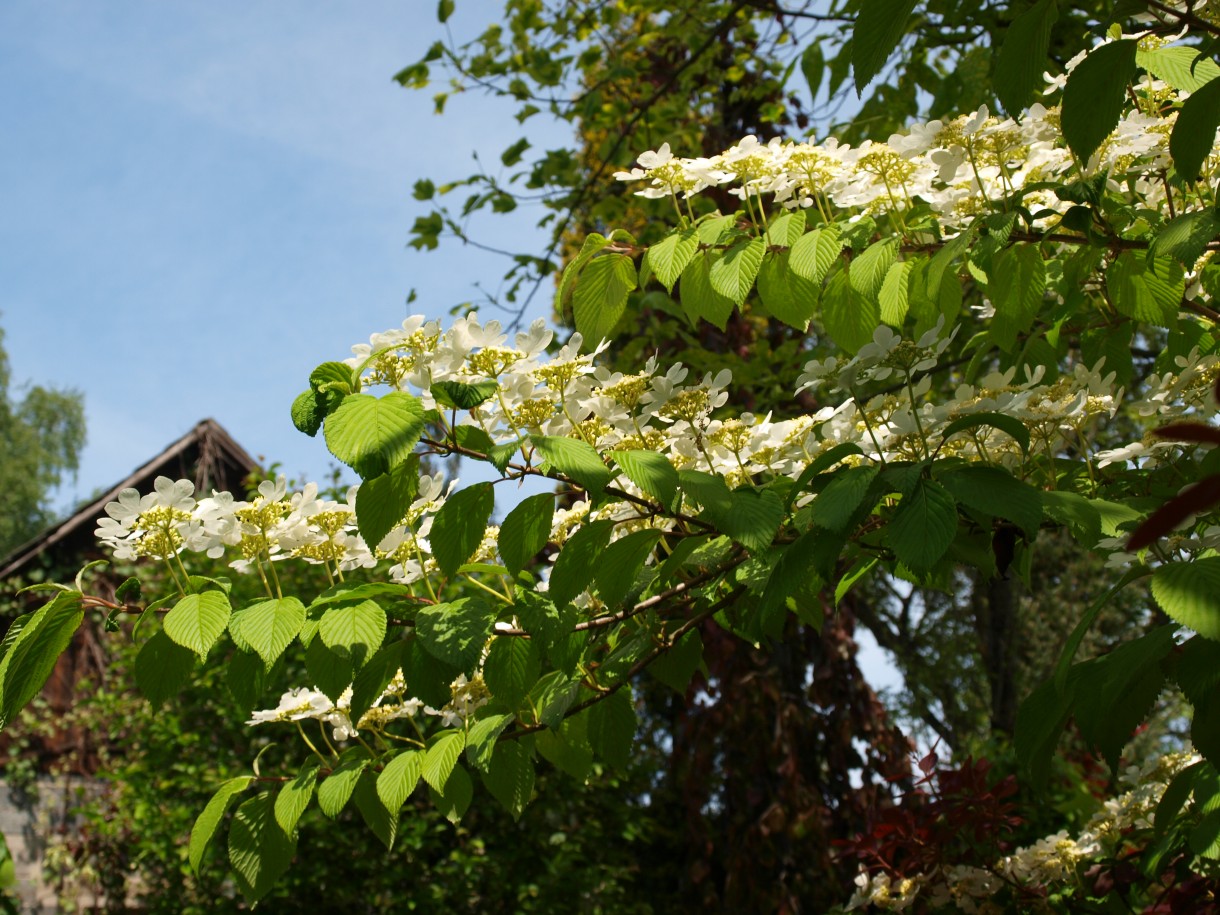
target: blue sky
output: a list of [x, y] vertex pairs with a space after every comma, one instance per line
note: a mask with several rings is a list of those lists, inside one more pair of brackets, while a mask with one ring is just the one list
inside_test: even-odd
[[[10, 0], [0, 6], [0, 105], [6, 128], [0, 155], [0, 269], [5, 282], [0, 317], [15, 382], [77, 389], [84, 393], [90, 437], [78, 480], [58, 496], [62, 507], [116, 481], [208, 415], [220, 421], [250, 452], [281, 462], [290, 475], [323, 473], [331, 462], [324, 445], [293, 430], [287, 409], [313, 367], [416, 311], [443, 317], [453, 306], [481, 298], [476, 281], [494, 290], [506, 266], [500, 259], [453, 243], [429, 254], [406, 248], [409, 227], [426, 206], [410, 196], [416, 179], [463, 177], [474, 170], [473, 153], [489, 164], [521, 133], [509, 107], [475, 96], [453, 98], [444, 117], [433, 115], [432, 92], [410, 92], [391, 78], [445, 34], [429, 2], [339, 4], [277, 0], [248, 3], [83, 2]], [[497, 2], [463, 2], [449, 25], [458, 40], [471, 38], [497, 14]], [[527, 211], [486, 227], [526, 245], [541, 213]], [[534, 119], [529, 128], [546, 142], [563, 143], [564, 128]], [[408, 307], [405, 296], [414, 287], [420, 297]]]

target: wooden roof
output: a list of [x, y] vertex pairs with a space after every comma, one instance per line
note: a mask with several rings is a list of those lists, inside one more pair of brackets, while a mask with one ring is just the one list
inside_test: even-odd
[[56, 561], [81, 564], [80, 559], [98, 550], [94, 534], [99, 519], [105, 516], [105, 504], [115, 500], [123, 489], [134, 488], [143, 493], [151, 491], [156, 477], [165, 476], [174, 479], [192, 479], [197, 493], [207, 495], [211, 489], [241, 491], [243, 479], [260, 468], [257, 463], [215, 420], [208, 418], [198, 423], [186, 434], [135, 470], [132, 474], [80, 508], [69, 517], [53, 526], [0, 560], [0, 581], [20, 573], [39, 557], [47, 554]]

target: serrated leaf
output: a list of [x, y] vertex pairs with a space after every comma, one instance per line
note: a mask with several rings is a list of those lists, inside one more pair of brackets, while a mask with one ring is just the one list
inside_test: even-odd
[[494, 625], [496, 610], [477, 598], [461, 598], [455, 601], [421, 608], [416, 617], [416, 632], [423, 646], [435, 657], [467, 674], [473, 672]]
[[909, 260], [893, 263], [887, 272], [878, 294], [881, 321], [897, 328], [901, 328], [906, 318], [909, 307], [908, 296], [908, 283], [910, 271], [913, 265]]
[[850, 262], [847, 273], [850, 285], [857, 292], [871, 301], [877, 298], [887, 275], [895, 262], [899, 246], [897, 238], [885, 238], [871, 245]]
[[880, 323], [880, 313], [878, 303], [855, 290], [850, 283], [846, 272], [840, 272], [831, 278], [822, 295], [822, 323], [833, 341], [850, 354], [854, 354], [863, 346], [871, 341], [874, 331]]
[[800, 58], [800, 67], [808, 87], [811, 101], [816, 101], [823, 77], [826, 69], [824, 55], [821, 49], [819, 41], [814, 40], [806, 48]]
[[403, 665], [408, 643], [396, 637], [378, 650], [367, 663], [356, 675], [353, 681], [349, 712], [352, 721], [358, 722], [384, 692], [386, 688]]
[[535, 641], [544, 649], [548, 649], [564, 629], [562, 617], [557, 607], [547, 596], [533, 591], [518, 589], [514, 604], [514, 609], [521, 624], [531, 636], [531, 640]]
[[1046, 267], [1037, 246], [1032, 244], [1016, 244], [999, 253], [993, 260], [988, 290], [995, 312], [989, 331], [990, 335], [1003, 350], [1012, 352], [1019, 335], [1029, 331], [1041, 307], [1046, 286]]
[[271, 667], [298, 634], [305, 620], [305, 607], [298, 598], [292, 596], [258, 602], [242, 611], [241, 634], [244, 641], [262, 658], [267, 669]]
[[484, 681], [494, 697], [512, 707], [517, 707], [541, 674], [541, 660], [538, 649], [533, 639], [509, 637], [497, 637], [493, 641], [483, 668]]
[[478, 548], [486, 531], [488, 520], [494, 508], [494, 490], [491, 482], [482, 482], [458, 491], [450, 496], [434, 517], [429, 540], [434, 557], [442, 573], [447, 577], [452, 577], [458, 568], [470, 558]]
[[558, 769], [582, 783], [587, 779], [593, 763], [593, 754], [586, 737], [587, 716], [579, 715], [565, 720], [558, 731], [546, 729], [536, 734], [536, 746], [540, 754]]
[[481, 777], [491, 793], [514, 818], [518, 820], [532, 796], [535, 778], [534, 768], [530, 753], [518, 740], [496, 744], [491, 764]]
[[629, 765], [636, 726], [636, 713], [628, 684], [587, 709], [587, 728], [590, 745], [596, 754], [615, 768], [624, 769]]
[[224, 632], [231, 614], [231, 607], [228, 599], [222, 592], [209, 590], [201, 593], [188, 595], [180, 600], [166, 615], [163, 622], [164, 631], [174, 642], [193, 651], [203, 659], [220, 636]]
[[426, 783], [437, 792], [444, 792], [447, 783], [465, 746], [466, 736], [463, 731], [450, 729], [438, 733], [429, 739], [423, 762], [421, 773]]
[[311, 683], [325, 694], [333, 702], [337, 702], [342, 693], [352, 682], [354, 671], [352, 660], [348, 657], [330, 649], [322, 639], [318, 638], [311, 641], [306, 651], [305, 664]]
[[426, 704], [438, 708], [445, 706], [452, 698], [451, 683], [462, 673], [459, 669], [440, 660], [424, 648], [419, 638], [413, 638], [407, 643], [408, 647], [403, 659], [402, 669], [406, 680], [414, 697], [418, 698]]
[[566, 604], [583, 591], [590, 584], [596, 571], [596, 564], [608, 544], [613, 528], [613, 521], [601, 520], [584, 525], [571, 536], [562, 548], [555, 561], [549, 581], [549, 597], [557, 604]]
[[915, 572], [927, 571], [944, 555], [955, 536], [957, 525], [956, 503], [951, 495], [941, 486], [926, 480], [920, 480], [911, 493], [903, 499], [888, 528], [888, 542], [898, 559]]
[[142, 646], [135, 660], [135, 677], [138, 688], [156, 710], [167, 700], [175, 695], [189, 682], [197, 658], [192, 651], [175, 643], [162, 631], [158, 631]]
[[585, 238], [580, 251], [565, 267], [555, 301], [555, 310], [558, 315], [564, 313], [568, 299], [581, 272], [586, 264], [602, 249], [611, 243], [610, 239], [598, 233], [589, 233]]
[[279, 826], [274, 816], [274, 799], [270, 793], [264, 793], [243, 803], [236, 812], [230, 827], [228, 844], [230, 860], [239, 889], [247, 902], [254, 903], [266, 895], [291, 864], [296, 844]]
[[371, 549], [376, 549], [386, 535], [404, 519], [419, 490], [419, 467], [418, 456], [413, 455], [408, 460], [392, 468], [389, 472], [364, 480], [360, 485], [356, 495], [355, 512], [360, 535]]
[[690, 228], [683, 230], [676, 230], [660, 242], [650, 247], [647, 254], [648, 263], [654, 274], [670, 293], [678, 280], [698, 250], [698, 229]]
[[852, 519], [862, 508], [879, 468], [873, 465], [856, 466], [840, 470], [813, 501], [811, 518], [814, 524], [824, 529], [837, 532], [844, 531]]
[[600, 494], [613, 478], [612, 472], [606, 467], [597, 451], [586, 442], [571, 438], [533, 435], [531, 441], [553, 469], [563, 474], [591, 493]]
[[[240, 710], [247, 714], [257, 706], [265, 692], [269, 673], [260, 657], [256, 653], [239, 650], [234, 652], [228, 663], [226, 674], [226, 683]], [[196, 661], [194, 654], [186, 649], [176, 646], [181, 651], [188, 652], [192, 668]]]
[[369, 599], [350, 606], [333, 607], [325, 611], [320, 623], [318, 633], [324, 644], [340, 656], [349, 659], [357, 671], [380, 648], [385, 637], [387, 622], [384, 610], [376, 603]]
[[662, 536], [660, 531], [650, 529], [633, 532], [609, 545], [598, 561], [595, 577], [598, 592], [607, 607], [616, 607], [629, 593], [640, 570]]
[[417, 785], [421, 776], [424, 753], [418, 750], [405, 750], [395, 755], [377, 777], [376, 790], [379, 798], [389, 811], [399, 811]]
[[325, 419], [324, 436], [331, 453], [342, 462], [353, 468], [363, 479], [379, 476], [408, 459], [421, 436], [424, 426], [423, 406], [419, 398], [403, 392], [394, 391], [379, 398], [363, 394], [350, 395]]
[[314, 390], [310, 389], [301, 393], [294, 399], [290, 413], [294, 428], [313, 438], [321, 427], [326, 414], [324, 409], [318, 402], [318, 396]]
[[458, 765], [453, 770], [446, 784], [444, 792], [439, 792], [434, 789], [430, 789], [430, 797], [437, 810], [451, 822], [456, 825], [469, 807], [473, 796], [473, 784], [464, 767]]
[[1220, 68], [1214, 60], [1193, 47], [1176, 46], [1136, 50], [1136, 64], [1177, 90], [1194, 93], [1216, 78], [1220, 78]]
[[1043, 516], [1043, 504], [1039, 490], [1013, 477], [1008, 471], [998, 467], [966, 465], [938, 475], [939, 482], [962, 504], [991, 516], [1004, 518], [1020, 526], [1031, 539], [1036, 535]]
[[594, 258], [582, 271], [576, 283], [572, 297], [573, 311], [577, 330], [583, 335], [586, 350], [595, 347], [604, 339], [609, 338], [624, 312], [629, 293], [636, 288], [637, 278], [634, 262], [627, 255], [614, 253]]
[[663, 455], [651, 451], [634, 450], [612, 452], [612, 458], [630, 480], [644, 492], [654, 498], [665, 508], [672, 507], [677, 492], [678, 474], [668, 459]]
[[388, 850], [392, 850], [396, 838], [400, 813], [397, 808], [392, 811], [388, 810], [379, 797], [376, 786], [376, 777], [369, 771], [365, 771], [357, 782], [352, 799], [366, 825], [378, 838]]
[[1063, 690], [1058, 690], [1053, 682], [1045, 681], [1035, 688], [1019, 707], [1014, 733], [1014, 744], [1018, 762], [1029, 776], [1035, 787], [1041, 788], [1045, 786], [1049, 772], [1051, 759], [1070, 713], [1074, 696], [1074, 690], [1070, 681]]
[[1164, 327], [1174, 326], [1185, 289], [1184, 273], [1181, 264], [1169, 258], [1160, 258], [1153, 260], [1127, 250], [1119, 255], [1105, 271], [1106, 287], [1114, 307], [1121, 313], [1140, 321]]
[[500, 387], [495, 381], [488, 380], [471, 384], [454, 381], [433, 381], [430, 390], [437, 403], [454, 409], [470, 410], [484, 403], [494, 396]]
[[793, 273], [814, 284], [819, 286], [839, 257], [844, 245], [835, 226], [828, 226], [805, 234], [794, 242], [789, 253], [788, 265]]
[[727, 321], [735, 305], [732, 299], [716, 291], [710, 281], [710, 267], [713, 256], [709, 251], [695, 255], [682, 273], [679, 291], [679, 300], [684, 312], [692, 324], [698, 324], [700, 319], [705, 320], [722, 330], [727, 326]]
[[339, 764], [322, 780], [317, 789], [317, 795], [319, 807], [324, 815], [332, 819], [336, 817], [347, 804], [361, 774], [372, 761], [363, 747], [354, 747], [341, 753]]
[[783, 502], [775, 492], [769, 489], [757, 490], [750, 488], [741, 488], [730, 493], [727, 509], [724, 513], [712, 511], [712, 519], [718, 529], [753, 552], [758, 553], [770, 548], [784, 515]]
[[[564, 669], [556, 670], [545, 676], [534, 686], [529, 697], [532, 704], [536, 709], [538, 722], [553, 730], [560, 726], [567, 712], [575, 702], [581, 687], [580, 680], [568, 676]], [[579, 633], [569, 639], [569, 643], [584, 639]]]
[[202, 858], [231, 802], [236, 795], [246, 790], [256, 780], [251, 776], [241, 776], [229, 780], [222, 784], [209, 800], [204, 809], [196, 819], [191, 831], [188, 848], [188, 860], [193, 871], [198, 874]]
[[1194, 265], [1202, 255], [1208, 243], [1220, 236], [1220, 213], [1211, 208], [1180, 215], [1166, 224], [1157, 234], [1151, 246], [1149, 255], [1154, 258], [1171, 256], [1189, 269], [1193, 269]]
[[993, 427], [1003, 432], [1019, 444], [1023, 453], [1028, 453], [1030, 445], [1030, 437], [1028, 429], [1023, 422], [1006, 414], [986, 412], [961, 417], [947, 425], [942, 433], [942, 442], [947, 441], [957, 433], [985, 426]]
[[764, 237], [766, 246], [789, 247], [804, 235], [806, 227], [806, 216], [804, 210], [798, 209], [786, 212], [771, 221]]
[[1126, 104], [1126, 89], [1135, 71], [1135, 58], [1138, 42], [1134, 39], [1123, 39], [1095, 47], [1078, 66], [1068, 74], [1062, 98], [1062, 131], [1068, 146], [1081, 162], [1087, 163], [1091, 156], [1116, 126]]
[[1208, 557], [1188, 562], [1171, 562], [1159, 567], [1152, 577], [1151, 590], [1156, 601], [1169, 616], [1208, 639], [1220, 640], [1220, 557]]
[[757, 278], [758, 292], [764, 306], [774, 317], [799, 330], [804, 330], [815, 312], [820, 298], [820, 288], [791, 272], [789, 265], [789, 252], [777, 252], [769, 251], [765, 256]]
[[469, 763], [479, 769], [486, 770], [491, 763], [499, 735], [514, 721], [513, 715], [499, 714], [477, 720], [468, 728], [465, 750], [466, 756]]
[[554, 512], [555, 496], [549, 492], [525, 498], [511, 510], [501, 526], [498, 538], [498, 549], [505, 566], [514, 577], [543, 549], [549, 540]]
[[907, 21], [915, 7], [915, 0], [862, 0], [859, 13], [852, 33], [851, 58], [855, 85], [859, 94], [879, 72], [906, 32]]
[[1007, 112], [1014, 116], [1020, 113], [1043, 85], [1052, 28], [1058, 17], [1058, 6], [1055, 0], [1040, 0], [1015, 19], [1008, 28], [995, 59], [993, 86], [997, 95]]
[[746, 301], [759, 271], [766, 248], [765, 242], [759, 237], [738, 242], [711, 263], [709, 273], [709, 280], [713, 289], [739, 306]]
[[283, 785], [276, 797], [274, 805], [274, 814], [276, 822], [286, 835], [294, 837], [299, 819], [312, 801], [320, 766], [318, 761], [314, 760], [303, 765], [295, 778]]
[[674, 644], [649, 665], [648, 671], [661, 682], [681, 695], [685, 695], [691, 679], [703, 663], [703, 643], [697, 629], [691, 629]]

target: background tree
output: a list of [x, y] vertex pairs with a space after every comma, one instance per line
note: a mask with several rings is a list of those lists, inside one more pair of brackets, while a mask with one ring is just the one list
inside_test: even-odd
[[3, 333], [0, 329], [0, 482], [7, 493], [5, 510], [0, 516], [0, 556], [4, 555], [37, 533], [53, 519], [47, 501], [51, 492], [66, 476], [78, 470], [80, 453], [85, 443], [85, 421], [82, 396], [76, 392], [36, 386], [13, 390], [10, 366], [3, 345]]

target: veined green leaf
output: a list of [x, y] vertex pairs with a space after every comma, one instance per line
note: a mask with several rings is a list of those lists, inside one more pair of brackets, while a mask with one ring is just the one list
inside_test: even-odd
[[589, 585], [596, 571], [597, 563], [609, 542], [614, 523], [608, 519], [585, 524], [571, 536], [562, 548], [555, 562], [549, 582], [549, 598], [559, 605], [569, 602]]
[[316, 759], [303, 765], [295, 778], [283, 785], [276, 797], [274, 807], [275, 820], [286, 835], [294, 836], [300, 818], [312, 800], [320, 766]]
[[670, 293], [680, 277], [698, 250], [698, 229], [690, 228], [683, 230], [676, 230], [660, 242], [650, 247], [646, 256], [650, 267], [654, 274]]
[[361, 774], [372, 761], [363, 747], [354, 747], [342, 752], [339, 763], [330, 774], [323, 779], [317, 790], [318, 804], [324, 815], [333, 819], [341, 812], [348, 802]]
[[693, 325], [701, 319], [705, 320], [723, 330], [734, 307], [733, 300], [717, 291], [712, 285], [710, 278], [711, 263], [717, 256], [710, 252], [703, 252], [693, 257], [682, 273], [679, 291], [679, 300], [684, 312]]
[[591, 746], [598, 756], [616, 768], [623, 769], [628, 765], [636, 727], [636, 715], [629, 684], [588, 708], [588, 738]]
[[378, 476], [407, 460], [421, 437], [424, 426], [422, 401], [410, 394], [394, 391], [379, 398], [363, 394], [351, 394], [325, 419], [324, 432], [327, 445], [334, 456], [352, 468], [364, 479]]
[[449, 497], [434, 518], [429, 540], [436, 561], [445, 577], [452, 577], [458, 568], [470, 558], [479, 547], [494, 505], [494, 491], [491, 482], [482, 482], [460, 490]]
[[416, 632], [424, 647], [435, 657], [468, 674], [473, 673], [495, 622], [495, 609], [477, 598], [471, 597], [421, 608], [416, 617]]
[[565, 475], [591, 493], [600, 494], [613, 478], [613, 473], [606, 467], [597, 451], [586, 442], [570, 438], [535, 435], [530, 440], [553, 469]]
[[765, 242], [759, 237], [740, 241], [711, 262], [709, 273], [709, 280], [713, 289], [739, 306], [745, 302], [749, 295], [761, 265], [766, 246]]
[[387, 624], [385, 612], [378, 604], [369, 599], [351, 606], [333, 607], [325, 611], [317, 632], [324, 644], [342, 657], [349, 658], [357, 671], [379, 649], [385, 637]]
[[1208, 639], [1220, 640], [1220, 557], [1209, 557], [1187, 562], [1172, 562], [1159, 567], [1152, 577], [1151, 590], [1156, 601], [1169, 616]]
[[1177, 90], [1194, 93], [1216, 78], [1220, 78], [1220, 68], [1212, 58], [1193, 47], [1176, 46], [1145, 49], [1138, 49], [1136, 53], [1136, 63], [1155, 77], [1162, 80]]
[[915, 0], [863, 0], [852, 34], [851, 57], [855, 85], [860, 95], [873, 78], [879, 73], [907, 30], [907, 22], [916, 5]]
[[886, 276], [895, 261], [898, 250], [898, 238], [886, 238], [872, 244], [859, 255], [851, 261], [848, 270], [848, 277], [851, 287], [857, 292], [871, 301], [877, 298]]
[[957, 526], [956, 504], [952, 496], [941, 486], [927, 480], [920, 480], [910, 494], [903, 499], [888, 528], [888, 542], [898, 559], [915, 572], [926, 572], [944, 555], [954, 538]]
[[220, 591], [209, 590], [201, 593], [188, 595], [180, 600], [166, 615], [163, 622], [164, 631], [176, 643], [193, 651], [202, 658], [206, 656], [208, 652], [225, 629], [231, 614], [231, 608], [228, 598]]
[[513, 577], [545, 547], [550, 535], [554, 512], [555, 496], [550, 493], [541, 493], [523, 500], [509, 512], [502, 525], [498, 537], [498, 547], [501, 558]]
[[819, 286], [839, 257], [843, 244], [836, 227], [832, 225], [812, 231], [802, 236], [794, 242], [789, 253], [789, 267], [793, 273]]
[[465, 746], [466, 736], [462, 730], [450, 730], [440, 731], [429, 739], [421, 772], [426, 783], [438, 792], [443, 792], [461, 754]]
[[906, 318], [909, 306], [908, 297], [908, 287], [909, 275], [913, 264], [908, 260], [893, 263], [886, 274], [878, 294], [881, 320], [892, 327], [901, 328]]
[[378, 776], [376, 786], [377, 794], [387, 809], [391, 811], [399, 811], [417, 785], [421, 775], [424, 753], [418, 750], [405, 750], [394, 756]]
[[256, 653], [262, 658], [267, 669], [271, 667], [298, 634], [305, 619], [305, 608], [298, 598], [290, 596], [284, 598], [261, 601], [243, 610], [241, 632], [243, 638]]
[[273, 794], [266, 792], [246, 801], [239, 807], [230, 826], [228, 846], [230, 862], [239, 888], [246, 900], [253, 904], [266, 895], [291, 864], [296, 844], [280, 827], [275, 818]]
[[355, 509], [359, 532], [370, 549], [375, 549], [390, 531], [396, 527], [405, 517], [409, 508], [418, 495], [419, 483], [419, 456], [413, 455], [407, 460], [391, 468], [389, 472], [364, 480], [357, 491]]
[[613, 253], [594, 258], [581, 272], [572, 296], [573, 312], [577, 329], [583, 336], [586, 349], [592, 349], [604, 339], [610, 337], [624, 312], [628, 295], [637, 285], [636, 269], [631, 258], [624, 254]]
[[993, 260], [989, 293], [996, 312], [991, 322], [990, 335], [1003, 350], [1012, 352], [1019, 335], [1029, 331], [1041, 307], [1046, 286], [1046, 270], [1045, 263], [1036, 245], [1028, 244], [1016, 244], [999, 253]]
[[1135, 71], [1138, 42], [1134, 39], [1123, 39], [1095, 47], [1067, 77], [1062, 103], [1062, 131], [1069, 147], [1079, 160], [1085, 164], [1118, 123], [1126, 100], [1126, 88]]
[[[498, 737], [515, 719], [511, 714], [500, 714], [482, 718], [474, 722], [468, 729], [465, 750], [468, 762], [479, 769], [486, 770], [491, 763]], [[523, 641], [521, 640], [501, 640], [505, 641]]]
[[495, 798], [517, 820], [532, 797], [535, 778], [534, 768], [530, 753], [519, 740], [496, 744], [491, 764], [482, 775], [484, 783]]
[[612, 458], [628, 478], [643, 491], [654, 498], [664, 507], [671, 508], [677, 493], [678, 475], [673, 466], [665, 456], [652, 451], [633, 450], [612, 452]]
[[598, 592], [607, 607], [615, 607], [627, 596], [640, 570], [662, 536], [660, 531], [649, 529], [634, 532], [609, 545], [599, 560], [595, 577]]
[[196, 660], [194, 652], [175, 643], [162, 631], [157, 631], [141, 648], [135, 659], [135, 675], [137, 686], [153, 707], [158, 708], [168, 699], [177, 694], [190, 679]]
[[823, 293], [822, 302], [822, 322], [827, 332], [836, 343], [849, 353], [853, 354], [872, 340], [873, 334], [880, 322], [880, 311], [878, 302], [863, 295], [853, 288], [846, 272], [840, 272], [830, 279]]
[[483, 667], [484, 681], [494, 697], [512, 707], [517, 707], [541, 674], [541, 660], [538, 646], [533, 638], [498, 637], [493, 640]]
[[766, 246], [785, 247], [790, 247], [804, 235], [806, 227], [806, 216], [804, 210], [799, 209], [786, 212], [772, 220], [765, 235]]
[[995, 60], [994, 83], [996, 93], [1007, 112], [1014, 116], [1020, 113], [1030, 101], [1036, 90], [1042, 88], [1052, 28], [1058, 17], [1058, 6], [1055, 0], [1040, 0], [1013, 20], [1006, 33]]
[[431, 384], [431, 392], [437, 403], [454, 409], [470, 410], [484, 403], [494, 396], [500, 386], [494, 381], [488, 380], [471, 384], [454, 381], [436, 381]]
[[238, 794], [246, 790], [255, 780], [253, 776], [242, 776], [225, 781], [214, 794], [197, 818], [191, 831], [188, 849], [188, 860], [193, 871], [198, 874], [202, 858], [233, 798]]

